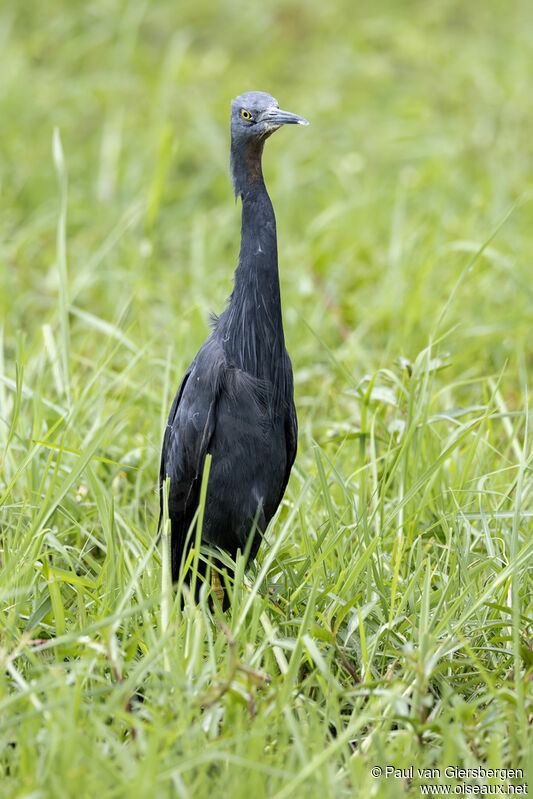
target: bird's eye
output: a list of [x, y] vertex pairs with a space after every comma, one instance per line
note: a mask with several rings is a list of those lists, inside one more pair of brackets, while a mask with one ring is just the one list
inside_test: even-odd
[[241, 111], [241, 115], [245, 120], [249, 120], [251, 119], [251, 115], [249, 111], [244, 109], [242, 110]]

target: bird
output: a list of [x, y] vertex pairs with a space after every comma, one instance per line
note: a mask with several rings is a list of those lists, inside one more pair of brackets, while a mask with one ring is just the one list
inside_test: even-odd
[[[195, 540], [193, 524], [198, 506], [206, 455], [211, 456], [200, 543], [229, 554], [234, 561], [239, 550], [254, 559], [264, 534], [283, 497], [296, 455], [298, 429], [294, 397], [292, 364], [285, 345], [279, 281], [276, 219], [262, 172], [263, 145], [274, 132], [286, 124], [309, 125], [308, 121], [299, 115], [281, 110], [276, 99], [266, 92], [248, 91], [231, 100], [230, 133], [230, 169], [236, 200], [241, 199], [242, 211], [240, 250], [231, 293], [223, 312], [212, 318], [212, 329], [184, 375], [170, 409], [163, 440], [159, 475], [160, 523], [163, 517], [165, 484], [169, 479], [168, 500], [172, 581], [177, 583], [181, 566]], [[211, 571], [211, 589], [225, 611], [230, 603], [216, 569]], [[202, 559], [197, 570], [205, 580], [207, 566]]]

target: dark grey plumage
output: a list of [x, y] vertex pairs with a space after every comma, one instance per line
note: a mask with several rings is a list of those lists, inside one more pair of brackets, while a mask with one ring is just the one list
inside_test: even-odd
[[169, 511], [171, 526], [172, 574], [176, 581], [187, 545], [187, 535], [197, 507], [206, 453], [212, 456], [201, 540], [212, 547], [219, 547], [235, 558], [238, 549], [244, 552], [255, 520], [256, 527], [249, 555], [255, 557], [262, 535], [282, 499], [295, 457], [297, 444], [297, 421], [293, 398], [292, 365], [285, 347], [280, 298], [275, 215], [263, 180], [261, 160], [264, 141], [282, 125], [289, 123], [308, 124], [303, 118], [280, 110], [274, 97], [261, 92], [248, 92], [233, 100], [231, 106], [231, 172], [236, 196], [242, 198], [242, 222], [240, 255], [234, 278], [234, 287], [227, 307], [214, 323], [214, 328], [185, 374], [172, 405], [163, 442], [160, 473], [161, 511], [164, 480], [170, 478]]

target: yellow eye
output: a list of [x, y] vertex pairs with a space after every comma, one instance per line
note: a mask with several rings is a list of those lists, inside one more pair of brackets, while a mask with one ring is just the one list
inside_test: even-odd
[[251, 119], [251, 115], [250, 112], [244, 109], [242, 110], [241, 111], [241, 116], [246, 120], [247, 120]]

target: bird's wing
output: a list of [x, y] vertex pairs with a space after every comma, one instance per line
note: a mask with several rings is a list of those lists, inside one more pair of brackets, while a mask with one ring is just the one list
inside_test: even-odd
[[205, 460], [215, 428], [216, 410], [225, 360], [220, 350], [213, 347], [213, 342], [208, 340], [204, 346], [208, 352], [202, 348], [184, 377], [172, 405], [163, 442], [160, 471], [160, 509], [162, 515], [163, 501], [163, 487], [166, 477], [170, 477], [169, 508], [172, 536], [172, 567], [173, 579], [177, 579], [188, 532], [196, 510]]
[[278, 504], [281, 502], [287, 486], [296, 455], [297, 450], [298, 426], [296, 412], [292, 397], [293, 393], [292, 378], [292, 366], [289, 357], [287, 353], [288, 368], [291, 376], [289, 395], [291, 400], [287, 412], [285, 419], [286, 466], [284, 477]]
[[193, 365], [191, 365], [185, 374], [173, 400], [169, 414], [164, 434], [163, 441], [160, 464], [159, 477], [160, 501], [160, 517], [159, 523], [160, 525], [163, 513], [163, 494], [162, 487], [167, 475], [167, 460], [169, 453], [172, 427], [181, 398], [186, 384], [189, 378]]
[[287, 461], [282, 492], [281, 491], [280, 503], [286, 488], [294, 462], [296, 456], [298, 432], [297, 418], [294, 404], [291, 404], [286, 420], [285, 426]]

